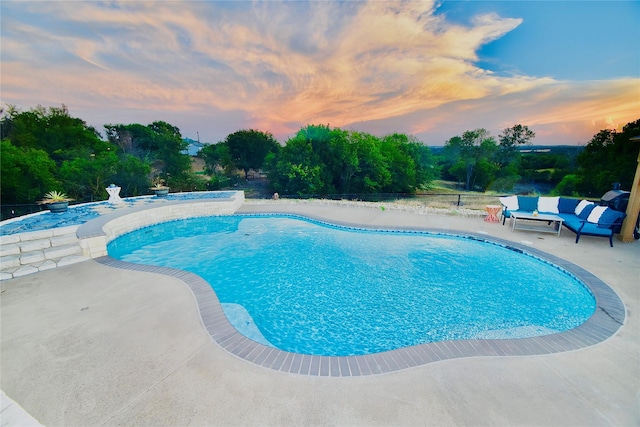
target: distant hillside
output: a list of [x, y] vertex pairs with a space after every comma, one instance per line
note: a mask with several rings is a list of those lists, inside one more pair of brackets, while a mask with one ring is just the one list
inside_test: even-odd
[[[525, 146], [520, 149], [520, 152], [524, 154], [549, 153], [554, 154], [561, 154], [573, 158], [579, 154], [584, 148], [584, 146], [563, 145], [557, 146], [533, 145]], [[444, 150], [444, 146], [429, 146], [431, 152], [435, 155], [443, 154]]]
[[522, 147], [520, 150], [521, 153], [533, 153], [531, 154], [540, 153], [563, 154], [572, 157], [576, 156], [584, 150], [584, 146], [580, 146], [566, 145], [554, 146], [533, 145]]

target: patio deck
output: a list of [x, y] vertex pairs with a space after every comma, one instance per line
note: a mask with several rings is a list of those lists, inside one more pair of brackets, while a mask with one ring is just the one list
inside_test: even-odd
[[446, 360], [382, 375], [344, 378], [302, 376], [265, 369], [233, 356], [213, 341], [203, 325], [192, 293], [180, 280], [157, 274], [116, 269], [90, 261], [1, 282], [1, 389], [44, 425], [505, 425], [640, 425], [640, 323], [636, 318], [640, 308], [640, 244], [615, 241], [612, 249], [604, 239], [584, 237], [577, 246], [569, 232], [558, 236], [511, 230], [507, 226], [484, 222], [482, 216], [437, 215], [378, 207], [351, 206], [347, 204], [281, 201], [277, 202], [248, 202], [237, 212], [284, 212], [301, 214], [332, 221], [368, 226], [421, 227], [474, 232], [526, 244], [572, 262], [601, 278], [618, 293], [627, 308], [627, 320], [615, 336], [594, 346], [570, 352], [520, 357], [477, 357]]

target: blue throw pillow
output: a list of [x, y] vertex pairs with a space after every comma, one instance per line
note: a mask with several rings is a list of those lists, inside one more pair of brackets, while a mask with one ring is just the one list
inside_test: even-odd
[[599, 219], [597, 226], [600, 228], [610, 228], [612, 224], [619, 219], [623, 217], [624, 213], [608, 208], [602, 213]]
[[518, 196], [518, 202], [519, 210], [521, 211], [532, 212], [537, 209], [538, 201], [538, 197], [536, 196], [532, 197], [524, 196]]
[[580, 219], [587, 220], [591, 212], [597, 205], [593, 203], [591, 203], [586, 206], [582, 210], [578, 216]]
[[579, 202], [580, 201], [576, 199], [562, 198], [562, 196], [559, 200], [558, 209], [559, 213], [574, 213], [576, 207]]

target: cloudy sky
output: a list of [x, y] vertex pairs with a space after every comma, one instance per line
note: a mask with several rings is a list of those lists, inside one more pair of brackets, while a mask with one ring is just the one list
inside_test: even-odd
[[640, 1], [257, 1], [1, 1], [1, 102], [23, 108], [66, 105], [72, 115], [103, 131], [103, 124], [149, 123], [161, 119], [181, 128], [182, 136], [213, 143], [242, 128], [272, 132], [282, 143], [306, 124], [323, 124], [381, 135], [396, 132], [411, 134], [429, 145], [441, 145], [451, 137], [482, 126], [497, 136], [501, 130], [520, 122], [536, 132], [535, 144], [586, 144], [599, 129], [620, 127], [640, 117]]

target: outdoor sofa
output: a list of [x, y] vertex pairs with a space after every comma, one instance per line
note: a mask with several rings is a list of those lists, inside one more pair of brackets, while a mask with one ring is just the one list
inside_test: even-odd
[[502, 207], [503, 225], [513, 212], [522, 212], [531, 213], [535, 211], [542, 214], [555, 214], [563, 219], [563, 225], [576, 234], [576, 244], [582, 235], [608, 237], [611, 247], [613, 247], [613, 235], [620, 232], [625, 213], [610, 208], [606, 206], [599, 206], [593, 202], [561, 197], [525, 196], [513, 196], [499, 197]]

